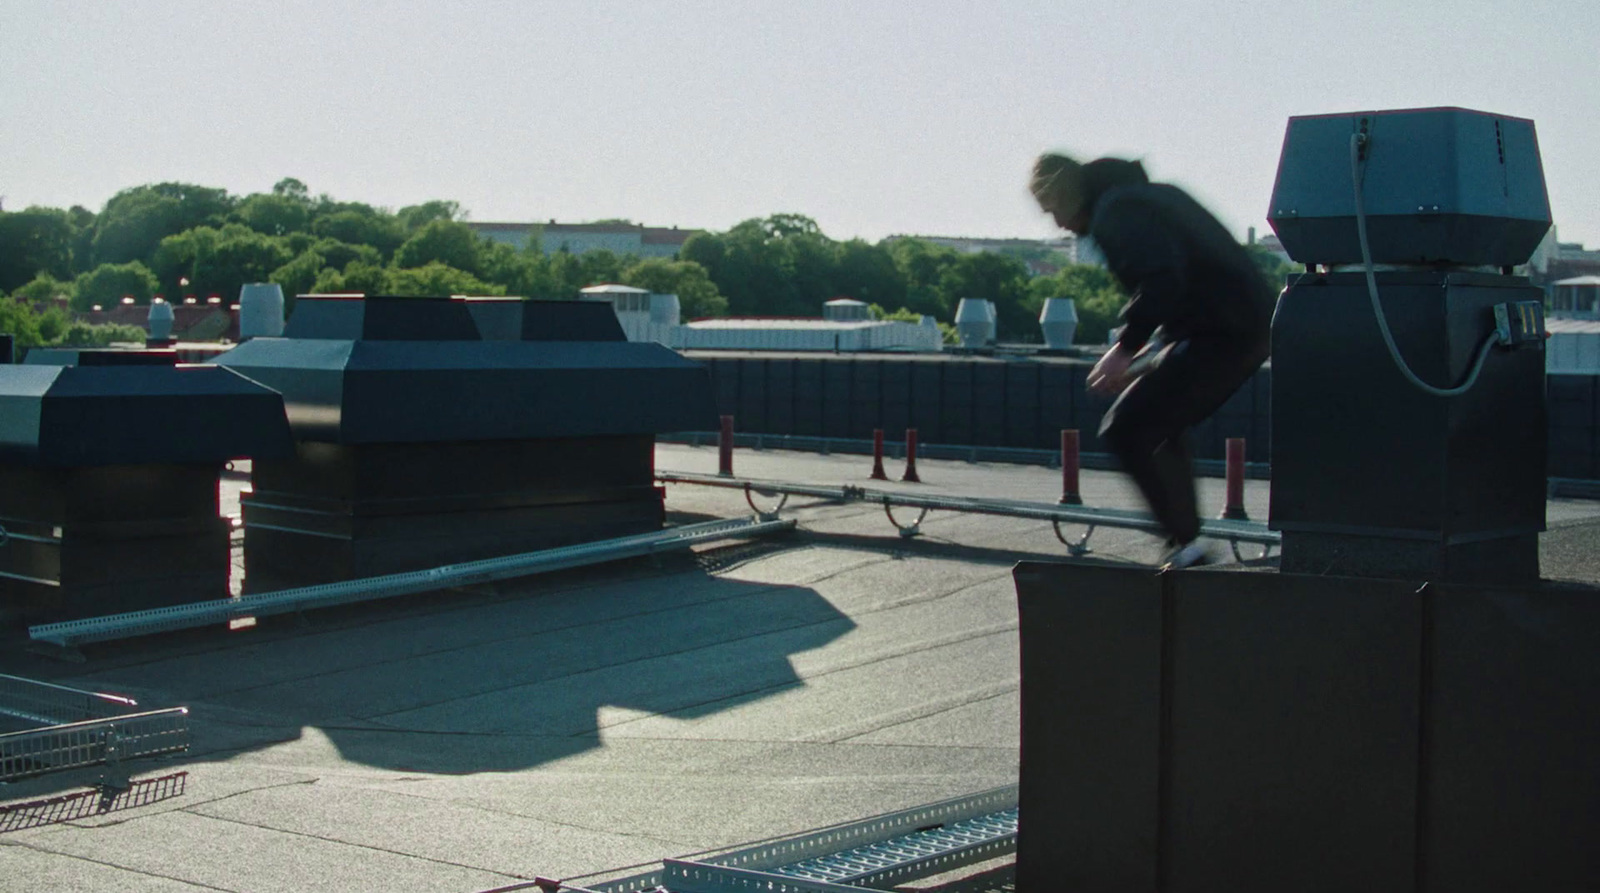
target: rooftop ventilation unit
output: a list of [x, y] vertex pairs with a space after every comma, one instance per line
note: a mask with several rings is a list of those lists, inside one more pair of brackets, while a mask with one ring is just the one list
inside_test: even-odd
[[[247, 586], [251, 591], [418, 569], [659, 529], [664, 511], [652, 477], [655, 433], [712, 428], [715, 416], [707, 370], [660, 345], [623, 341], [609, 306], [575, 302], [521, 303], [379, 296], [301, 296], [282, 338], [255, 338], [213, 361], [283, 393], [297, 445], [294, 458], [254, 463], [254, 493], [243, 500]], [[524, 340], [485, 340], [479, 335], [507, 335], [515, 326]]]

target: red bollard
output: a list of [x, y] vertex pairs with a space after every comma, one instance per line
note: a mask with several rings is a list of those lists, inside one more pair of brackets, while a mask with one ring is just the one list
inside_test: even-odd
[[874, 429], [873, 433], [874, 451], [874, 458], [872, 471], [869, 477], [873, 480], [888, 480], [883, 463], [884, 451], [884, 433], [882, 429]]
[[906, 467], [901, 480], [907, 482], [921, 483], [921, 480], [916, 469], [917, 429], [913, 428], [908, 428], [905, 435], [906, 453]]
[[718, 475], [723, 476], [733, 476], [734, 416], [730, 415], [721, 415], [721, 428], [719, 438], [719, 468]]
[[1231, 520], [1250, 520], [1244, 505], [1244, 490], [1246, 442], [1244, 438], [1227, 438], [1226, 443], [1226, 504], [1220, 518]]
[[1059, 504], [1082, 505], [1082, 500], [1079, 488], [1080, 464], [1080, 455], [1079, 432], [1075, 429], [1063, 429], [1060, 433], [1060, 454], [1062, 471], [1063, 489]]

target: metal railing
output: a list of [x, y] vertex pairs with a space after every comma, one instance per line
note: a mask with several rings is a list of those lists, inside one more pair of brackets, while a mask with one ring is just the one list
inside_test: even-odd
[[[883, 505], [887, 517], [903, 537], [919, 536], [921, 523], [933, 509], [1050, 521], [1058, 538], [1074, 556], [1089, 553], [1088, 540], [1099, 526], [1159, 533], [1163, 529], [1151, 515], [1133, 511], [1024, 501], [921, 494], [872, 489], [851, 485], [817, 485], [681, 472], [657, 472], [656, 479], [663, 482], [718, 487], [742, 490], [750, 506], [762, 518], [775, 518], [792, 495], [843, 501], [859, 501]], [[1236, 558], [1243, 560], [1238, 543], [1248, 543], [1263, 546], [1263, 558], [1272, 547], [1281, 544], [1281, 535], [1260, 523], [1241, 520], [1213, 519], [1201, 521], [1200, 535], [1230, 542]], [[920, 514], [910, 524], [903, 524], [892, 514], [895, 506], [920, 510]], [[1069, 540], [1060, 530], [1063, 523], [1084, 525], [1087, 531], [1077, 540]], [[776, 507], [764, 510], [753, 500], [755, 494], [781, 497]]]
[[698, 543], [722, 539], [760, 536], [792, 529], [796, 522], [757, 518], [713, 521], [596, 542], [368, 578], [35, 626], [29, 628], [30, 639], [68, 648], [87, 643], [113, 640], [319, 608], [382, 599], [460, 586], [491, 582], [687, 548]]
[[188, 709], [180, 707], [115, 717], [64, 724], [0, 735], [0, 782], [9, 782], [58, 771], [102, 765], [116, 767], [125, 761], [182, 752], [189, 747]]
[[0, 674], [0, 714], [39, 724], [57, 724], [124, 715], [137, 711], [137, 701], [120, 696], [83, 690], [25, 678]]
[[[919, 442], [917, 449], [919, 458], [973, 462], [983, 462], [1060, 467], [1061, 457], [1059, 450], [1016, 447], [950, 444]], [[870, 439], [735, 432], [734, 446], [758, 450], [788, 450], [802, 452], [872, 455], [875, 443]], [[683, 444], [693, 446], [714, 446], [718, 445], [719, 431], [703, 432], [680, 432], [658, 435], [658, 442]], [[1122, 466], [1111, 453], [1087, 452], [1080, 455], [1081, 468], [1115, 470]], [[1227, 466], [1224, 460], [1196, 458], [1190, 462], [1197, 475], [1223, 477]], [[1247, 462], [1245, 468], [1246, 478], [1262, 480], [1270, 479], [1270, 464], [1263, 462]], [[905, 443], [886, 439], [884, 447], [886, 458], [901, 459], [905, 457]]]

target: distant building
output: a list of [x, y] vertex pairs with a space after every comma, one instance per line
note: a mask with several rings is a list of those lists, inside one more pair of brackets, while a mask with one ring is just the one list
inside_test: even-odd
[[629, 341], [654, 341], [676, 349], [780, 350], [791, 351], [941, 351], [943, 336], [931, 317], [923, 317], [920, 323], [871, 319], [869, 305], [849, 298], [836, 298], [825, 303], [822, 318], [733, 317], [696, 320], [682, 325], [677, 295], [652, 293], [644, 289], [614, 284], [604, 284], [581, 289], [581, 299], [610, 302]]
[[1527, 273], [1533, 283], [1545, 288], [1548, 295], [1552, 297], [1551, 289], [1558, 281], [1587, 276], [1600, 276], [1600, 250], [1589, 250], [1581, 243], [1559, 241], [1556, 227], [1552, 226], [1534, 252], [1527, 265]]
[[521, 248], [537, 237], [542, 252], [549, 254], [564, 250], [575, 255], [602, 249], [608, 250], [618, 255], [632, 255], [643, 258], [658, 257], [675, 258], [688, 238], [703, 231], [673, 227], [652, 227], [628, 223], [563, 224], [552, 220], [547, 223], [467, 222], [483, 238]]
[[[1600, 275], [1582, 275], [1545, 283], [1547, 312], [1546, 327], [1548, 338], [1545, 345], [1546, 371], [1550, 373], [1600, 375]], [[1559, 250], [1554, 260], [1546, 263], [1544, 272], [1562, 268]], [[1583, 252], [1580, 245], [1574, 251]], [[1557, 243], [1558, 249], [1565, 246]]]

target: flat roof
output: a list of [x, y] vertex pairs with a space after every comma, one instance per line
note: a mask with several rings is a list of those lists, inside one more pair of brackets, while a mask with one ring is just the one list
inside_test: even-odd
[[[1017, 779], [1019, 713], [1014, 562], [1065, 555], [1047, 523], [937, 511], [923, 522], [929, 537], [902, 539], [875, 504], [793, 498], [784, 509], [802, 528], [789, 538], [710, 545], [692, 556], [648, 560], [262, 621], [251, 630], [214, 629], [87, 647], [87, 664], [60, 663], [25, 653], [14, 632], [0, 646], [0, 671], [133, 696], [146, 706], [189, 705], [195, 747], [170, 763], [135, 764], [136, 779], [186, 770], [183, 796], [4, 834], [7, 889], [486, 890], [546, 876], [570, 879], [633, 873], [667, 858], [799, 832], [1012, 783]], [[924, 493], [1049, 500], [1061, 490], [1059, 469], [924, 459], [921, 484], [874, 483]], [[1598, 575], [1597, 503], [1552, 499], [1543, 545], [1546, 576]], [[867, 477], [868, 456], [739, 450], [735, 470], [745, 477], [838, 485]], [[750, 514], [741, 491], [670, 484], [665, 500], [671, 522]], [[1095, 533], [1096, 555], [1115, 562], [1154, 562], [1164, 544], [1147, 534], [1105, 528]], [[1080, 491], [1093, 506], [1135, 508], [1138, 498], [1121, 474], [1084, 469]], [[662, 470], [715, 472], [717, 448], [661, 445], [655, 459]], [[57, 796], [68, 783], [58, 776], [14, 784], [0, 795], [7, 803]], [[1250, 480], [1244, 498], [1251, 517], [1267, 517], [1267, 483]], [[1223, 481], [1200, 480], [1204, 510], [1221, 506]]]

